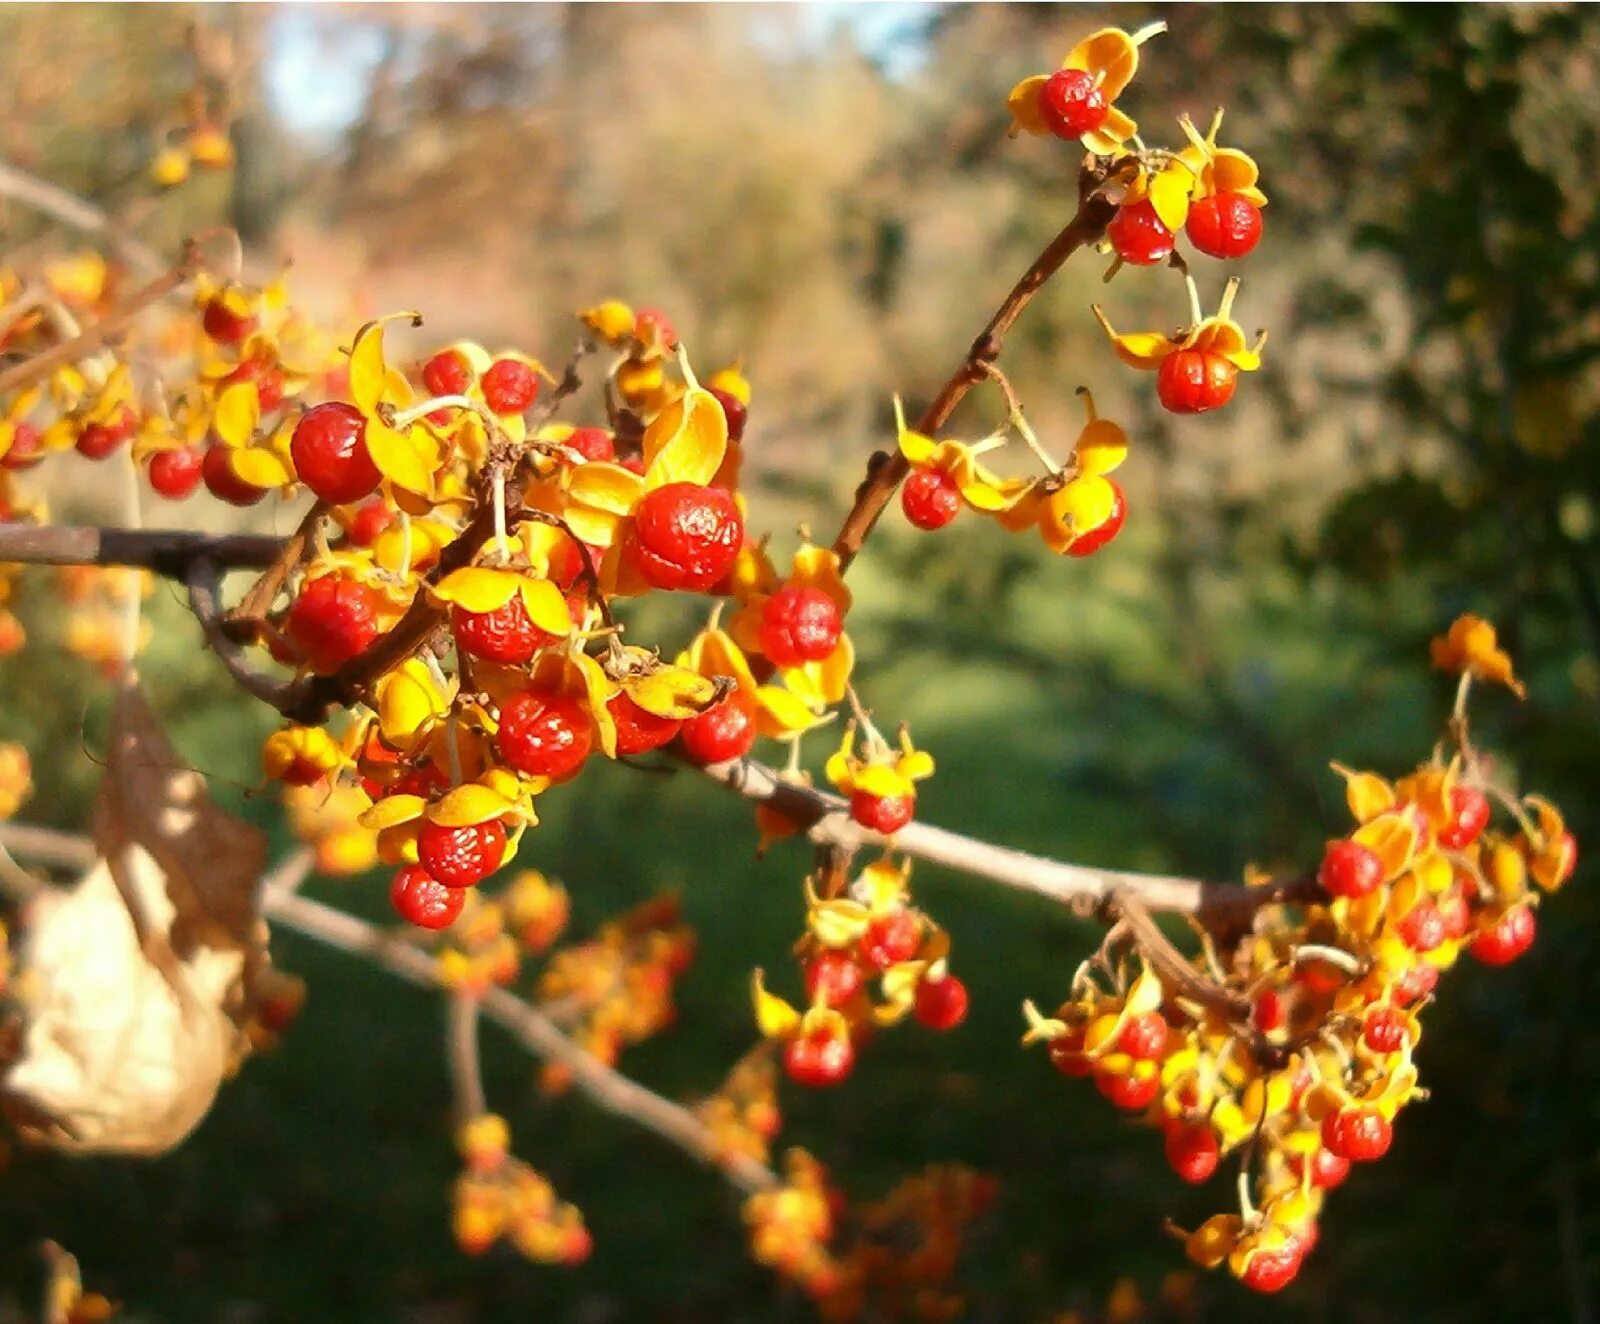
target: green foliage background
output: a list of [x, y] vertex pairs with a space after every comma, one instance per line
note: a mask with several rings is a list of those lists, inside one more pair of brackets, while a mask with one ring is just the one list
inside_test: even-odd
[[[1078, 426], [1072, 388], [1086, 382], [1135, 437], [1128, 531], [1106, 555], [1070, 565], [966, 520], [938, 537], [914, 537], [892, 516], [858, 571], [861, 681], [878, 712], [908, 719], [941, 761], [921, 810], [928, 820], [1068, 859], [1212, 875], [1311, 859], [1344, 813], [1328, 758], [1398, 772], [1427, 752], [1446, 704], [1445, 681], [1426, 672], [1426, 639], [1467, 608], [1497, 620], [1531, 685], [1527, 703], [1485, 695], [1481, 724], [1512, 769], [1566, 806], [1582, 841], [1596, 840], [1600, 619], [1595, 540], [1600, 271], [1593, 165], [1600, 114], [1600, 20], [1585, 6], [1180, 7], [1148, 54], [1131, 102], [1153, 140], [1175, 136], [1171, 114], [1228, 104], [1226, 137], [1256, 151], [1270, 196], [1266, 243], [1244, 268], [1243, 319], [1272, 327], [1267, 365], [1223, 416], [1171, 425], [1107, 353], [1084, 308], [1102, 297], [1121, 323], [1179, 321], [1176, 281], [1133, 271], [1102, 291], [1094, 259], [1082, 260], [1030, 311], [1005, 360], [1042, 431], [1064, 443]], [[552, 6], [436, 17], [403, 8], [322, 15], [328, 62], [375, 34], [382, 52], [361, 117], [335, 149], [293, 140], [250, 87], [235, 218], [295, 251], [332, 300], [352, 282], [378, 307], [425, 306], [432, 332], [564, 349], [564, 311], [614, 292], [671, 307], [702, 360], [744, 352], [757, 387], [751, 434], [766, 523], [829, 526], [870, 447], [885, 444], [889, 392], [925, 399], [1011, 279], [1071, 208], [1071, 156], [1056, 144], [1004, 143], [1003, 92], [1103, 18], [1132, 28], [1156, 14], [1142, 6], [949, 8], [909, 13], [904, 31], [865, 54], [845, 35], [805, 42], [794, 10]], [[247, 1065], [190, 1145], [148, 1165], [20, 1155], [0, 1180], [0, 1302], [27, 1300], [45, 1234], [78, 1252], [91, 1281], [147, 1320], [783, 1320], [807, 1311], [744, 1259], [735, 1201], [715, 1178], [579, 1101], [540, 1101], [529, 1064], [486, 1031], [490, 1097], [510, 1116], [519, 1149], [586, 1210], [598, 1251], [573, 1273], [457, 1256], [448, 1236], [448, 1103], [438, 1003], [340, 957], [280, 934], [278, 961], [308, 978], [311, 1000], [282, 1050]], [[1581, 864], [1577, 882], [1544, 910], [1534, 957], [1505, 973], [1466, 967], [1447, 979], [1419, 1058], [1434, 1097], [1405, 1115], [1391, 1156], [1329, 1200], [1322, 1247], [1281, 1300], [1255, 1301], [1221, 1279], [1203, 1285], [1204, 1318], [1399, 1322], [1594, 1318], [1599, 1199], [1594, 870]], [[1229, 1193], [1177, 1190], [1154, 1139], [1017, 1047], [1020, 1000], [1060, 994], [1093, 933], [1047, 906], [925, 869], [918, 892], [951, 932], [974, 1014], [948, 1039], [908, 1030], [883, 1037], [842, 1091], [784, 1097], [787, 1141], [807, 1146], [863, 1195], [939, 1158], [996, 1171], [1005, 1190], [963, 1269], [975, 1320], [1039, 1320], [1179, 1265], [1161, 1218], [1193, 1223]], [[780, 967], [799, 922], [799, 847], [754, 862], [748, 814], [690, 779], [603, 769], [552, 795], [529, 858], [571, 885], [578, 931], [660, 888], [680, 887], [703, 954], [684, 986], [681, 1027], [625, 1057], [628, 1071], [677, 1097], [705, 1092], [750, 1040], [747, 970]], [[0, 11], [17, 70], [53, 56], [59, 76], [1, 118], [12, 157], [115, 201], [126, 186], [103, 162], [134, 160], [187, 10]], [[48, 579], [40, 575], [27, 613], [36, 646], [0, 669], [0, 737], [26, 739], [38, 764], [38, 821], [81, 823], [103, 711], [94, 677], [58, 652]], [[243, 795], [267, 719], [230, 692], [171, 591], [160, 589], [146, 673], [181, 748], [231, 799], [282, 836], [272, 807]], [[172, 235], [224, 201], [203, 191], [170, 201], [146, 223]], [[313, 885], [316, 894], [380, 918], [377, 879]], [[273, 37], [260, 10], [229, 17], [248, 53]], [[916, 72], [891, 79], [870, 58], [904, 46], [923, 53]], [[70, 57], [119, 50], [100, 85]], [[970, 434], [993, 420], [980, 404], [956, 420]], [[662, 613], [667, 638], [692, 624]]]

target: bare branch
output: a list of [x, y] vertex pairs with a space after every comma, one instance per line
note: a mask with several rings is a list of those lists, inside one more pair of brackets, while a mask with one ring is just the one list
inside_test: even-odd
[[462, 1125], [488, 1112], [485, 1090], [482, 1079], [479, 1046], [479, 999], [474, 994], [453, 990], [447, 996], [446, 1049], [452, 1084], [457, 1125]]
[[240, 534], [215, 535], [181, 530], [131, 530], [59, 525], [32, 525], [19, 523], [0, 525], [0, 562], [69, 565], [117, 565], [143, 568], [182, 582], [195, 562], [204, 560], [219, 568], [263, 568], [271, 566], [282, 550], [283, 540], [277, 536]]

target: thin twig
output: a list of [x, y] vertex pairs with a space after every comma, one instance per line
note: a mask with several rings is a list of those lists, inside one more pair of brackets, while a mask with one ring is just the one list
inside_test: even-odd
[[291, 536], [283, 541], [278, 555], [251, 587], [240, 602], [225, 618], [225, 628], [236, 637], [251, 638], [260, 627], [278, 594], [309, 553], [317, 530], [327, 511], [326, 503], [317, 500], [308, 510]]
[[227, 632], [220, 608], [220, 577], [217, 566], [200, 559], [189, 566], [186, 580], [191, 610], [199, 623], [208, 644], [240, 687], [253, 696], [282, 711], [294, 706], [300, 687], [298, 683], [275, 678], [256, 671], [244, 660], [237, 643]]
[[85, 199], [6, 163], [0, 163], [0, 197], [17, 202], [70, 228], [100, 239], [132, 266], [149, 275], [161, 271], [166, 264], [155, 251], [141, 242], [121, 233], [106, 212]]
[[451, 1076], [457, 1126], [462, 1125], [488, 1112], [481, 1070], [479, 1047], [479, 1000], [476, 994], [455, 990], [447, 998], [447, 1058]]

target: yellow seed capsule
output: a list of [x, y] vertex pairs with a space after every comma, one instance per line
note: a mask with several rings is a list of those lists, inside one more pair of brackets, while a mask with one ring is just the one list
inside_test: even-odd
[[644, 361], [630, 358], [618, 367], [615, 380], [619, 391], [630, 404], [644, 401], [661, 388], [664, 382], [664, 370], [661, 360]]
[[169, 188], [183, 183], [188, 177], [190, 169], [190, 159], [187, 153], [180, 149], [168, 147], [159, 152], [151, 161], [150, 172], [152, 180], [160, 187]]
[[1527, 870], [1525, 860], [1521, 852], [1507, 842], [1498, 841], [1490, 849], [1484, 864], [1484, 873], [1500, 900], [1511, 903], [1521, 900], [1527, 889]]

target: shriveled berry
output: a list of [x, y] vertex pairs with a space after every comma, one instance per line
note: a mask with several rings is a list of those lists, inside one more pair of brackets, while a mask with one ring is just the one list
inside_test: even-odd
[[391, 885], [390, 898], [395, 911], [409, 923], [425, 929], [438, 930], [448, 927], [461, 913], [465, 902], [465, 891], [449, 887], [419, 866], [407, 866], [396, 873]]
[[820, 1000], [830, 1007], [840, 1007], [850, 1000], [861, 988], [863, 981], [862, 969], [851, 954], [843, 950], [829, 949], [821, 952], [806, 964], [805, 980], [808, 997], [814, 1002]]
[[812, 1088], [825, 1088], [840, 1084], [852, 1071], [855, 1059], [854, 1045], [848, 1033], [818, 1033], [797, 1036], [789, 1041], [784, 1050], [784, 1067], [793, 1082]]
[[687, 756], [694, 762], [705, 765], [744, 757], [753, 747], [757, 734], [755, 702], [741, 691], [734, 691], [725, 698], [684, 723], [681, 732], [681, 742]]
[[433, 355], [422, 365], [421, 376], [424, 384], [433, 396], [461, 395], [469, 391], [473, 378], [472, 367], [464, 355], [453, 349], [444, 349]]
[[744, 522], [732, 494], [724, 489], [688, 483], [669, 483], [651, 491], [637, 504], [629, 542], [640, 574], [651, 587], [666, 590], [706, 591], [732, 568], [744, 541]]
[[838, 644], [843, 628], [842, 614], [833, 598], [821, 588], [793, 586], [781, 589], [763, 603], [758, 635], [760, 650], [773, 664], [781, 668], [795, 667], [827, 658]]
[[1153, 1011], [1132, 1016], [1127, 1019], [1117, 1039], [1118, 1050], [1140, 1060], [1158, 1060], [1165, 1056], [1168, 1037], [1168, 1025], [1159, 1012]]
[[235, 312], [223, 297], [219, 296], [207, 301], [202, 314], [202, 325], [206, 335], [220, 344], [233, 345], [241, 344], [257, 326], [257, 320], [252, 314]]
[[922, 468], [913, 470], [907, 478], [901, 490], [901, 504], [907, 519], [917, 528], [929, 531], [941, 528], [953, 521], [961, 510], [962, 502], [959, 488], [953, 478], [943, 470]]
[[158, 453], [151, 458], [148, 474], [152, 489], [169, 500], [180, 500], [192, 494], [201, 482], [205, 454], [197, 447], [190, 446]]
[[1106, 237], [1118, 257], [1124, 262], [1135, 265], [1155, 265], [1167, 259], [1174, 249], [1174, 235], [1161, 220], [1150, 200], [1146, 198], [1121, 206], [1106, 229]]
[[360, 501], [375, 490], [382, 476], [366, 445], [366, 419], [353, 405], [332, 400], [309, 409], [299, 420], [291, 437], [290, 450], [298, 477], [320, 499], [335, 506]]
[[428, 874], [448, 888], [465, 888], [475, 885], [498, 869], [504, 857], [507, 839], [505, 829], [497, 819], [481, 823], [450, 828], [430, 821], [424, 822], [418, 834], [417, 845], [419, 863]]
[[659, 748], [671, 742], [678, 734], [683, 725], [681, 720], [651, 713], [641, 707], [624, 691], [619, 691], [606, 705], [616, 727], [616, 750], [619, 755], [635, 755]]
[[286, 633], [313, 670], [325, 674], [336, 671], [341, 665], [363, 652], [379, 634], [378, 594], [369, 587], [338, 574], [321, 576], [304, 584], [286, 616]]
[[1185, 225], [1186, 234], [1199, 252], [1215, 258], [1233, 260], [1247, 256], [1258, 245], [1262, 232], [1262, 215], [1258, 205], [1236, 192], [1229, 191], [1215, 194], [1191, 203]]
[[512, 695], [501, 705], [497, 747], [504, 762], [521, 773], [563, 781], [575, 775], [588, 757], [592, 746], [593, 726], [589, 713], [577, 699], [550, 691], [528, 690]]
[[1202, 1184], [1216, 1171], [1220, 1157], [1220, 1149], [1212, 1126], [1201, 1124], [1175, 1126], [1166, 1136], [1164, 1150], [1168, 1163], [1183, 1181], [1190, 1184]]
[[1494, 967], [1504, 966], [1514, 961], [1528, 950], [1536, 937], [1536, 923], [1532, 908], [1524, 904], [1508, 908], [1493, 925], [1474, 939], [1469, 948], [1471, 955], [1483, 964]]
[[375, 498], [362, 504], [351, 517], [347, 531], [347, 539], [353, 546], [368, 547], [393, 523], [394, 513], [382, 499]]
[[1296, 1241], [1283, 1247], [1270, 1249], [1260, 1248], [1251, 1255], [1240, 1277], [1240, 1282], [1249, 1289], [1264, 1294], [1276, 1293], [1288, 1285], [1299, 1272], [1303, 1256], [1301, 1248]]
[[75, 444], [79, 453], [93, 460], [104, 460], [131, 438], [138, 425], [137, 415], [130, 405], [124, 404], [119, 406], [114, 414], [104, 422], [89, 424], [81, 430]]
[[458, 605], [452, 606], [451, 623], [458, 646], [473, 657], [513, 665], [530, 661], [540, 649], [555, 641], [556, 637], [533, 623], [520, 593], [515, 593], [504, 605], [491, 611], [479, 613], [470, 612]]
[[1099, 129], [1104, 123], [1109, 110], [1109, 103], [1097, 79], [1085, 70], [1061, 69], [1049, 76], [1040, 90], [1040, 108], [1043, 120], [1052, 133], [1064, 139], [1075, 139]]
[[914, 818], [916, 798], [914, 794], [876, 795], [864, 790], [857, 790], [851, 795], [850, 810], [852, 820], [872, 831], [885, 835], [891, 835], [907, 825]]
[[202, 478], [207, 489], [219, 499], [234, 506], [245, 507], [257, 504], [267, 496], [268, 490], [246, 482], [236, 474], [231, 464], [229, 447], [214, 443], [205, 452], [202, 463]]
[[1322, 1121], [1321, 1133], [1323, 1145], [1335, 1154], [1355, 1162], [1375, 1161], [1386, 1153], [1392, 1141], [1392, 1126], [1382, 1113], [1371, 1107], [1345, 1107], [1326, 1115]]
[[1396, 933], [1407, 946], [1420, 953], [1433, 951], [1446, 940], [1446, 925], [1444, 917], [1432, 901], [1422, 900], [1415, 905], [1400, 920], [1396, 926]]
[[924, 979], [918, 985], [913, 1012], [923, 1025], [937, 1031], [947, 1031], [959, 1025], [965, 1018], [969, 1003], [968, 992], [963, 982], [954, 976], [948, 974], [941, 979]]
[[499, 415], [521, 415], [534, 403], [539, 391], [539, 377], [532, 367], [518, 359], [507, 358], [495, 361], [483, 374], [481, 386], [485, 401], [491, 411]]
[[616, 457], [614, 439], [610, 433], [599, 427], [581, 427], [574, 430], [562, 444], [567, 449], [579, 453], [588, 461], [614, 461]]
[[1370, 847], [1355, 841], [1341, 840], [1329, 844], [1318, 871], [1318, 881], [1321, 887], [1332, 896], [1358, 898], [1372, 893], [1383, 882], [1384, 868], [1382, 860]]
[[1147, 1107], [1154, 1099], [1159, 1089], [1159, 1074], [1154, 1072], [1147, 1074], [1132, 1072], [1121, 1074], [1096, 1069], [1094, 1076], [1096, 1089], [1117, 1108], [1126, 1111], [1138, 1111]]
[[1078, 557], [1091, 555], [1112, 541], [1121, 530], [1125, 522], [1127, 510], [1123, 490], [1113, 479], [1105, 478], [1112, 490], [1114, 499], [1110, 514], [1102, 523], [1073, 539], [1067, 550], [1069, 556]]
[[709, 392], [722, 408], [726, 419], [729, 441], [736, 443], [741, 442], [746, 428], [748, 414], [747, 406], [730, 392], [711, 386]]
[[1171, 412], [1186, 414], [1207, 412], [1226, 405], [1234, 394], [1238, 369], [1219, 353], [1202, 349], [1180, 349], [1169, 354], [1162, 360], [1157, 373], [1157, 394], [1162, 406]]
[[869, 922], [858, 943], [860, 955], [872, 969], [883, 970], [914, 957], [921, 943], [920, 927], [915, 915], [909, 910], [902, 909], [876, 916]]
[[1454, 786], [1451, 791], [1449, 802], [1450, 823], [1436, 834], [1438, 845], [1449, 850], [1462, 850], [1476, 840], [1488, 823], [1491, 811], [1488, 798], [1474, 787]]

